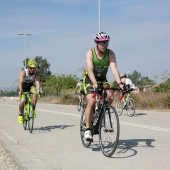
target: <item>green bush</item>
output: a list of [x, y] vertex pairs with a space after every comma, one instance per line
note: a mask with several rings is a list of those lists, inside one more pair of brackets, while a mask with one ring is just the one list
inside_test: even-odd
[[159, 85], [155, 87], [153, 91], [156, 93], [161, 92], [170, 92], [170, 80], [169, 78], [166, 82], [162, 83]]
[[140, 100], [140, 97], [136, 94], [132, 93], [130, 94], [131, 98], [133, 98], [135, 101], [136, 102]]
[[163, 99], [163, 103], [166, 108], [170, 108], [170, 96], [168, 96]]
[[77, 97], [75, 97], [69, 94], [64, 94], [61, 99], [61, 103], [64, 104], [73, 104], [73, 105], [77, 103]]

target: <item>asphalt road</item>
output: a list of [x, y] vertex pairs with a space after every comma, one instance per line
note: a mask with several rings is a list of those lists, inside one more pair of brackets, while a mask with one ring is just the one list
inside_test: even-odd
[[110, 158], [105, 157], [100, 150], [98, 140], [98, 136], [95, 136], [94, 141], [89, 148], [84, 148], [81, 142], [79, 128], [80, 116], [80, 112], [78, 112], [76, 106], [49, 104], [44, 104], [38, 103], [37, 108], [37, 117], [35, 120], [35, 128], [32, 134], [24, 130], [22, 126], [18, 124], [17, 120], [18, 114], [18, 105], [19, 103], [13, 100], [2, 101], [2, 98], [0, 101], [0, 140], [21, 170], [87, 170], [101, 170], [113, 170], [111, 169], [120, 170], [170, 170], [170, 113], [145, 111], [136, 111], [136, 113], [133, 117], [129, 117], [124, 113], [120, 117], [120, 135], [118, 148], [112, 157]]

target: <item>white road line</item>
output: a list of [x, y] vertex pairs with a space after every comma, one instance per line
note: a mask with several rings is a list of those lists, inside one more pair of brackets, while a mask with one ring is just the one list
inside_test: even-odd
[[[164, 128], [153, 126], [138, 124], [132, 123], [121, 121], [120, 120], [120, 124], [124, 124], [125, 125], [138, 127], [147, 129], [158, 130], [156, 131], [170, 132], [170, 129]], [[62, 112], [47, 110], [41, 109], [37, 109], [37, 110], [46, 112], [55, 113], [63, 115], [73, 116], [76, 117], [80, 117], [80, 115], [71, 114], [71, 113]], [[19, 107], [17, 106], [11, 105], [1, 104], [0, 105], [3, 105], [13, 107]]]
[[125, 124], [126, 125], [139, 127], [149, 129], [161, 131], [166, 132], [170, 132], [170, 129], [153, 126], [150, 126], [146, 125], [138, 124], [133, 123], [125, 122], [120, 121], [121, 124]]
[[37, 110], [47, 112], [55, 113], [63, 115], [73, 116], [76, 117], [80, 117], [80, 115], [77, 115], [69, 113], [63, 112], [53, 111], [41, 109], [35, 109]]

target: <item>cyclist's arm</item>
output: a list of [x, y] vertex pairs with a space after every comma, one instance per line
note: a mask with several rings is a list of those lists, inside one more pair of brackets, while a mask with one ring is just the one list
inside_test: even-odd
[[96, 81], [93, 69], [93, 63], [92, 59], [93, 57], [92, 52], [93, 51], [89, 50], [86, 55], [86, 65], [88, 73], [88, 75], [93, 85], [93, 88], [97, 88], [97, 81]]
[[115, 80], [119, 86], [119, 87], [123, 89], [123, 85], [121, 84], [120, 75], [118, 70], [116, 61], [116, 57], [113, 51], [111, 49], [109, 52], [109, 58], [110, 66], [112, 71], [113, 77], [114, 75]]
[[76, 94], [79, 87], [79, 83], [77, 83], [75, 90], [75, 92]]
[[35, 77], [36, 86], [37, 92], [40, 92], [40, 86], [41, 88], [40, 81], [40, 75], [38, 74], [36, 74]]
[[22, 70], [19, 77], [19, 82], [18, 87], [20, 92], [24, 91], [23, 90], [22, 87], [25, 75], [26, 75], [25, 70]]

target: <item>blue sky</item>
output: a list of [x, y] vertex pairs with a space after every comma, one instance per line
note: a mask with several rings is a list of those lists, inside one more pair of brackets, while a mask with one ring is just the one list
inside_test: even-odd
[[[0, 87], [10, 87], [18, 78], [22, 67], [22, 63], [25, 57], [34, 58], [37, 56], [41, 56], [46, 59], [51, 64], [50, 69], [53, 74], [77, 74], [77, 71], [83, 66], [85, 66], [85, 55], [87, 51], [95, 46], [93, 39], [94, 34], [98, 33], [98, 0], [0, 0], [0, 66], [1, 70], [0, 75], [1, 79], [0, 83]], [[135, 69], [143, 75], [153, 79], [155, 75], [160, 76], [166, 69], [170, 73], [170, 0], [100, 0], [101, 10], [101, 31], [107, 32], [111, 38], [109, 46], [115, 53], [120, 74], [128, 72], [132, 73]], [[25, 52], [24, 49], [24, 36], [19, 36], [18, 33], [29, 33], [33, 36], [25, 36]], [[108, 77], [109, 81], [115, 81], [109, 69]]]

